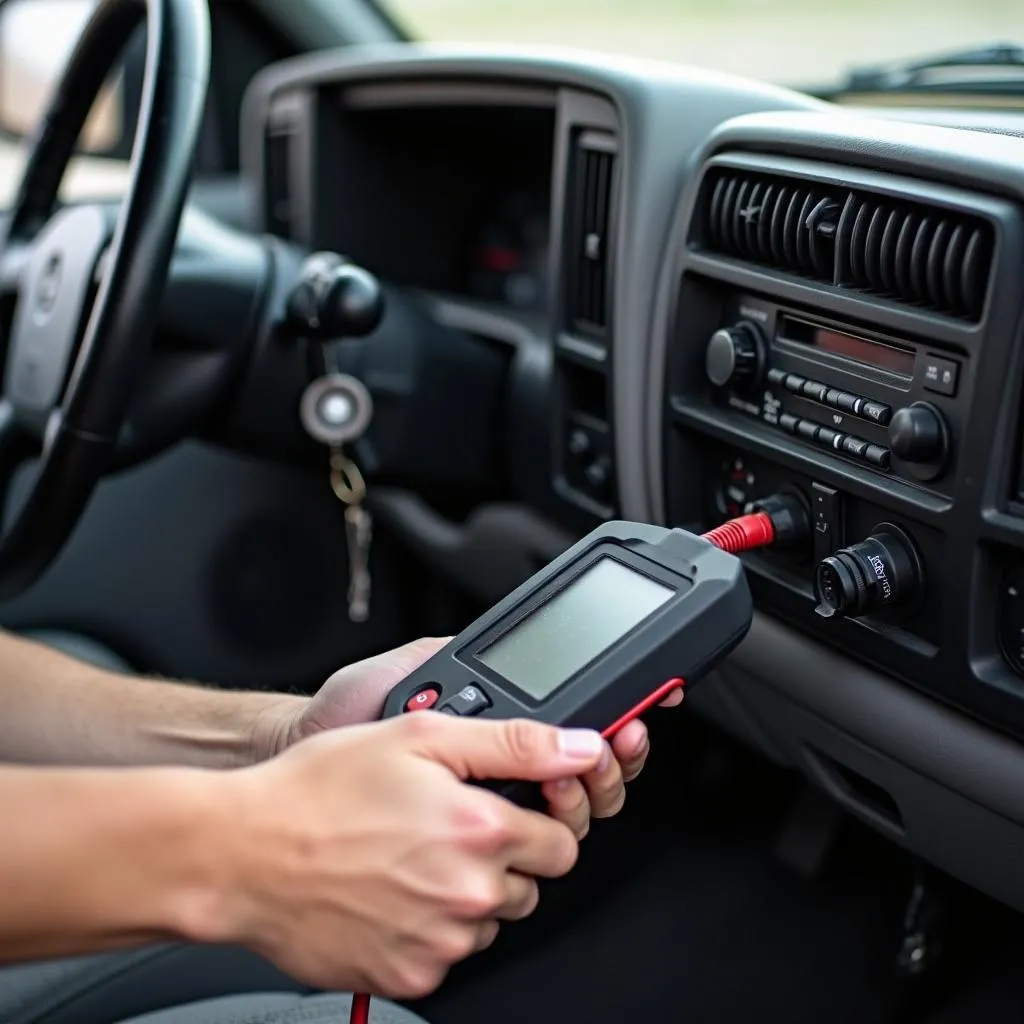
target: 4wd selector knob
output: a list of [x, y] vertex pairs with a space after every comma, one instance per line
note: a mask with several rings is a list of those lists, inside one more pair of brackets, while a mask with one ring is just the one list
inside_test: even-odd
[[754, 387], [759, 382], [764, 358], [764, 346], [759, 328], [749, 322], [742, 322], [733, 327], [720, 329], [713, 334], [708, 345], [705, 364], [707, 377], [715, 387], [731, 386], [738, 389]]

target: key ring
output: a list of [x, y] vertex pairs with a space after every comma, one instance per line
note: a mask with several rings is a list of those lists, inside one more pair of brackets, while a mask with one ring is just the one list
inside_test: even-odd
[[357, 465], [339, 450], [331, 452], [330, 461], [330, 481], [332, 489], [337, 498], [346, 505], [353, 506], [361, 504], [366, 495], [366, 486], [365, 481]]

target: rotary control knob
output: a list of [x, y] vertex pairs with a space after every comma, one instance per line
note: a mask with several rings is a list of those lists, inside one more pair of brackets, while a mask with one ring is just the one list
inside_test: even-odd
[[906, 462], [922, 466], [939, 465], [945, 462], [949, 447], [948, 432], [942, 413], [929, 403], [918, 402], [896, 411], [888, 427], [890, 448], [896, 456]]
[[855, 618], [892, 607], [904, 607], [915, 604], [923, 594], [925, 582], [922, 564], [913, 541], [903, 530], [891, 524], [879, 524], [869, 537], [859, 543], [840, 550], [820, 563], [816, 570], [815, 593], [818, 603], [816, 613], [824, 618]]
[[720, 329], [711, 336], [706, 353], [705, 367], [708, 379], [716, 387], [730, 387], [740, 390], [752, 388], [759, 383], [764, 359], [764, 345], [759, 328], [752, 323], [742, 322], [732, 327]]

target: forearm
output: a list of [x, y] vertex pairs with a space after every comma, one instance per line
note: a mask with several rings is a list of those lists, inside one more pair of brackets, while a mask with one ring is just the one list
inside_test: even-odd
[[35, 643], [0, 631], [0, 761], [28, 764], [103, 765], [191, 765], [216, 768], [241, 766], [265, 756], [278, 745], [275, 732], [283, 718], [281, 709], [304, 702], [303, 697], [266, 693], [241, 693], [120, 675], [102, 670]]
[[230, 809], [224, 806], [221, 774], [188, 769], [98, 770], [80, 769], [0, 768], [0, 812], [5, 823], [0, 849], [0, 960], [17, 960], [77, 954], [162, 940], [197, 938], [195, 924], [223, 911], [214, 904], [224, 892], [217, 855], [230, 828]]

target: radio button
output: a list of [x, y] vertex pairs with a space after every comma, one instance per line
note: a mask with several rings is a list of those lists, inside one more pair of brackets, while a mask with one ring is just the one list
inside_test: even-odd
[[818, 443], [824, 446], [835, 450], [839, 450], [844, 435], [840, 432], [828, 427], [820, 427], [817, 438]]
[[799, 418], [789, 413], [783, 413], [779, 419], [779, 426], [784, 430], [790, 433], [795, 433], [800, 422]]
[[809, 381], [804, 383], [802, 391], [805, 396], [819, 402], [823, 402], [828, 389], [826, 385], [819, 382]]
[[824, 400], [827, 405], [838, 408], [839, 406], [839, 401], [843, 393], [833, 388], [831, 388], [826, 392]]
[[872, 421], [881, 426], [888, 426], [892, 415], [892, 411], [891, 407], [882, 403], [873, 401], [865, 401], [859, 413], [861, 417]]
[[783, 382], [787, 390], [796, 393], [801, 393], [806, 382], [806, 379], [796, 374], [788, 374]]
[[816, 441], [818, 437], [820, 429], [819, 425], [811, 421], [805, 420], [799, 420], [797, 424], [796, 431], [798, 435], [810, 441]]
[[891, 462], [891, 454], [889, 450], [878, 445], [869, 444], [864, 456], [869, 463], [880, 468], [889, 469]]
[[844, 453], [859, 458], [864, 458], [868, 449], [871, 445], [866, 441], [848, 434], [843, 440], [841, 445], [841, 449]]
[[778, 368], [772, 368], [767, 373], [766, 378], [769, 383], [778, 384], [783, 384], [785, 381], [788, 375], [786, 371]]
[[957, 390], [959, 370], [959, 364], [953, 361], [929, 355], [924, 358], [923, 376], [925, 389], [943, 395], [954, 396]]
[[836, 407], [842, 411], [857, 414], [864, 400], [855, 395], [844, 392], [839, 392], [837, 396]]

